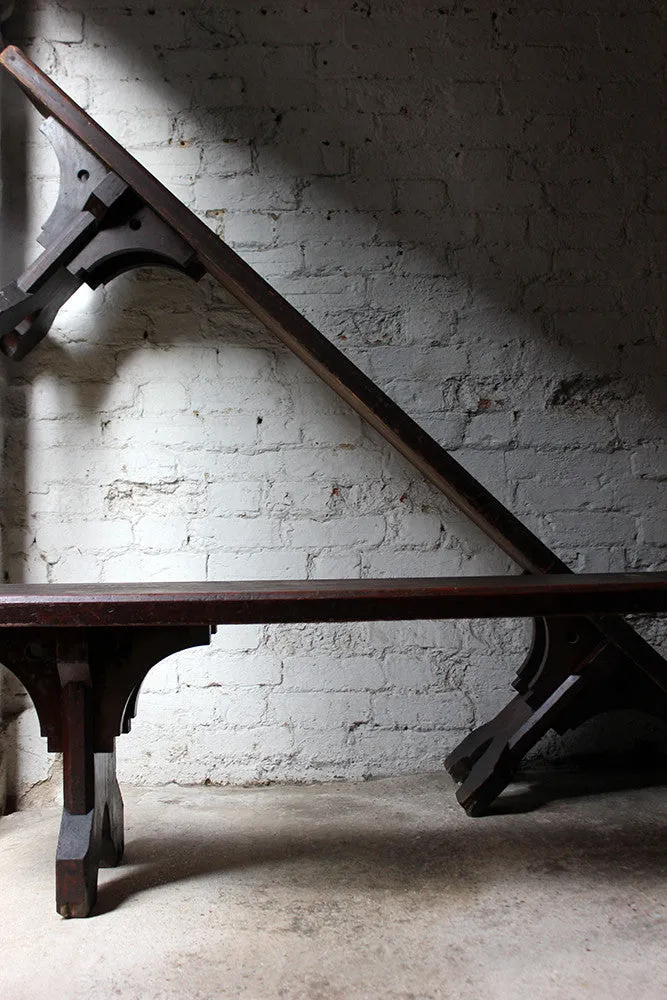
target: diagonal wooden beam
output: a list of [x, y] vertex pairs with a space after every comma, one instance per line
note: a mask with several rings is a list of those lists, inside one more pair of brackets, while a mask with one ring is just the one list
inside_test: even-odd
[[216, 279], [325, 382], [526, 571], [540, 573], [569, 571], [563, 562], [335, 346], [90, 117], [15, 46], [7, 46], [0, 55], [0, 62], [43, 114], [54, 116], [62, 125], [121, 178], [176, 232], [189, 243], [207, 272]]

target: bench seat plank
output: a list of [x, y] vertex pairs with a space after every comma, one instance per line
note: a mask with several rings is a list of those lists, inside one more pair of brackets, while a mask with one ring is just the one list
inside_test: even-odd
[[571, 574], [395, 579], [200, 582], [134, 584], [3, 585], [0, 589], [0, 627], [21, 626], [77, 627], [209, 625], [236, 623], [312, 622], [517, 617], [655, 612], [667, 610], [667, 573]]

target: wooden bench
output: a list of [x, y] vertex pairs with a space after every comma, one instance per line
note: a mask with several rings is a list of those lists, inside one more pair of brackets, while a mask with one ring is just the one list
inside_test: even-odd
[[59, 308], [84, 281], [93, 288], [136, 266], [167, 265], [197, 279], [208, 272], [514, 560], [527, 576], [482, 579], [165, 585], [154, 587], [0, 587], [0, 657], [24, 683], [35, 702], [50, 749], [63, 751], [65, 762], [65, 808], [57, 858], [57, 909], [65, 915], [85, 915], [94, 900], [98, 864], [117, 861], [122, 851], [122, 806], [113, 763], [114, 738], [129, 728], [139, 687], [150, 666], [179, 649], [209, 642], [211, 626], [243, 621], [267, 622], [525, 616], [533, 618], [533, 642], [514, 682], [517, 694], [495, 718], [468, 735], [444, 762], [460, 785], [456, 796], [469, 813], [480, 816], [507, 783], [523, 754], [551, 727], [561, 732], [610, 707], [640, 707], [667, 720], [667, 663], [619, 614], [665, 610], [664, 574], [575, 577], [555, 554], [271, 286], [198, 219], [19, 50], [9, 45], [0, 55], [0, 63], [45, 117], [43, 127], [58, 156], [62, 176], [58, 200], [38, 239], [45, 251], [0, 293], [0, 350], [18, 362], [46, 336]]
[[[115, 737], [129, 731], [141, 685], [150, 668], [168, 655], [189, 647], [208, 644], [214, 627], [241, 623], [312, 622], [561, 616], [583, 622], [578, 616], [667, 611], [667, 573], [591, 576], [570, 575], [387, 580], [196, 583], [144, 585], [7, 585], [0, 589], [0, 658], [24, 685], [34, 701], [49, 750], [63, 752], [64, 807], [56, 857], [56, 907], [63, 917], [86, 917], [96, 900], [98, 867], [119, 863], [123, 852], [123, 805], [115, 770]], [[597, 654], [580, 663], [565, 682], [571, 695], [586, 685], [596, 666]], [[523, 739], [545, 731], [545, 717], [533, 712]], [[640, 671], [645, 657], [637, 656]]]

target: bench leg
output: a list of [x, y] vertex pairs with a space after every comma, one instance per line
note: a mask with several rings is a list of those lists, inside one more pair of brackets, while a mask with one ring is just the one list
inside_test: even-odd
[[98, 868], [118, 865], [122, 857], [124, 844], [123, 825], [123, 804], [115, 774], [115, 752], [111, 754], [94, 754], [93, 767], [95, 774], [94, 805], [84, 813], [72, 811], [72, 804], [64, 806], [56, 855], [56, 907], [59, 914], [67, 918], [88, 916], [96, 901]]
[[63, 917], [86, 917], [96, 901], [98, 870], [100, 866], [118, 864], [123, 852], [123, 804], [115, 772], [115, 752], [95, 753], [93, 734], [93, 699], [88, 668], [86, 643], [75, 643], [66, 648], [59, 642], [58, 668], [61, 679], [64, 806], [56, 855], [56, 909]]
[[64, 805], [56, 856], [56, 909], [64, 917], [86, 917], [96, 902], [98, 868], [119, 864], [124, 851], [123, 803], [116, 776], [115, 739], [119, 734], [129, 732], [141, 684], [151, 667], [173, 653], [210, 642], [211, 628], [207, 626], [100, 628], [42, 626], [0, 629], [0, 658], [26, 687], [37, 709], [42, 733], [47, 738], [49, 751], [63, 753]]
[[636, 708], [667, 720], [667, 699], [661, 677], [656, 680], [601, 635], [592, 634], [586, 620], [562, 619], [545, 619], [537, 626], [533, 645], [514, 685], [518, 693], [495, 718], [468, 735], [446, 758], [445, 767], [459, 785], [456, 798], [470, 816], [482, 816], [488, 812], [494, 800], [511, 780], [523, 757], [550, 728], [561, 734], [576, 727], [595, 714], [617, 708]]
[[114, 867], [121, 862], [124, 850], [124, 806], [116, 774], [116, 755], [115, 750], [111, 753], [95, 753], [96, 813], [101, 816], [100, 843], [100, 867]]
[[553, 726], [566, 710], [570, 702], [586, 687], [587, 681], [581, 675], [571, 675], [565, 679], [556, 691], [537, 708], [532, 708], [519, 695], [510, 704], [513, 708], [513, 713], [507, 720], [506, 726], [498, 731], [493, 739], [486, 744], [482, 753], [477, 757], [465, 776], [456, 793], [457, 800], [469, 815], [475, 817], [485, 815], [493, 802], [511, 780], [522, 757]]
[[[613, 650], [597, 633], [591, 633], [585, 620], [564, 618], [557, 621], [544, 619], [536, 622], [533, 644], [514, 684], [519, 692], [494, 719], [469, 734], [446, 758], [445, 767], [459, 784], [456, 798], [470, 816], [483, 816], [511, 780], [522, 758], [551, 727], [562, 733], [605, 707], [605, 679], [615, 658]], [[627, 672], [637, 675], [632, 664], [627, 664]]]
[[499, 736], [508, 735], [531, 714], [521, 696], [515, 696], [498, 714], [494, 719], [478, 727], [469, 734], [449, 753], [444, 763], [445, 767], [456, 782], [463, 783], [467, 779], [478, 760], [486, 754], [492, 744]]

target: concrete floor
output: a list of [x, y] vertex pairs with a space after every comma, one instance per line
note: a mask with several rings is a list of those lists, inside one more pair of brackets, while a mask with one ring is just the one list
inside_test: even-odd
[[540, 778], [547, 802], [515, 785], [500, 814], [472, 821], [457, 806], [446, 774], [432, 774], [369, 782], [239, 789], [161, 787], [156, 789], [126, 788], [127, 852], [124, 866], [103, 872], [95, 917], [64, 922], [53, 909], [53, 856], [58, 827], [58, 807], [42, 802], [0, 820], [0, 996], [5, 1000], [84, 1000], [215, 1000], [219, 998], [309, 1000], [348, 998], [394, 1000], [448, 1000], [508, 997], [625, 1000], [667, 999], [667, 786], [600, 788], [599, 779]]

